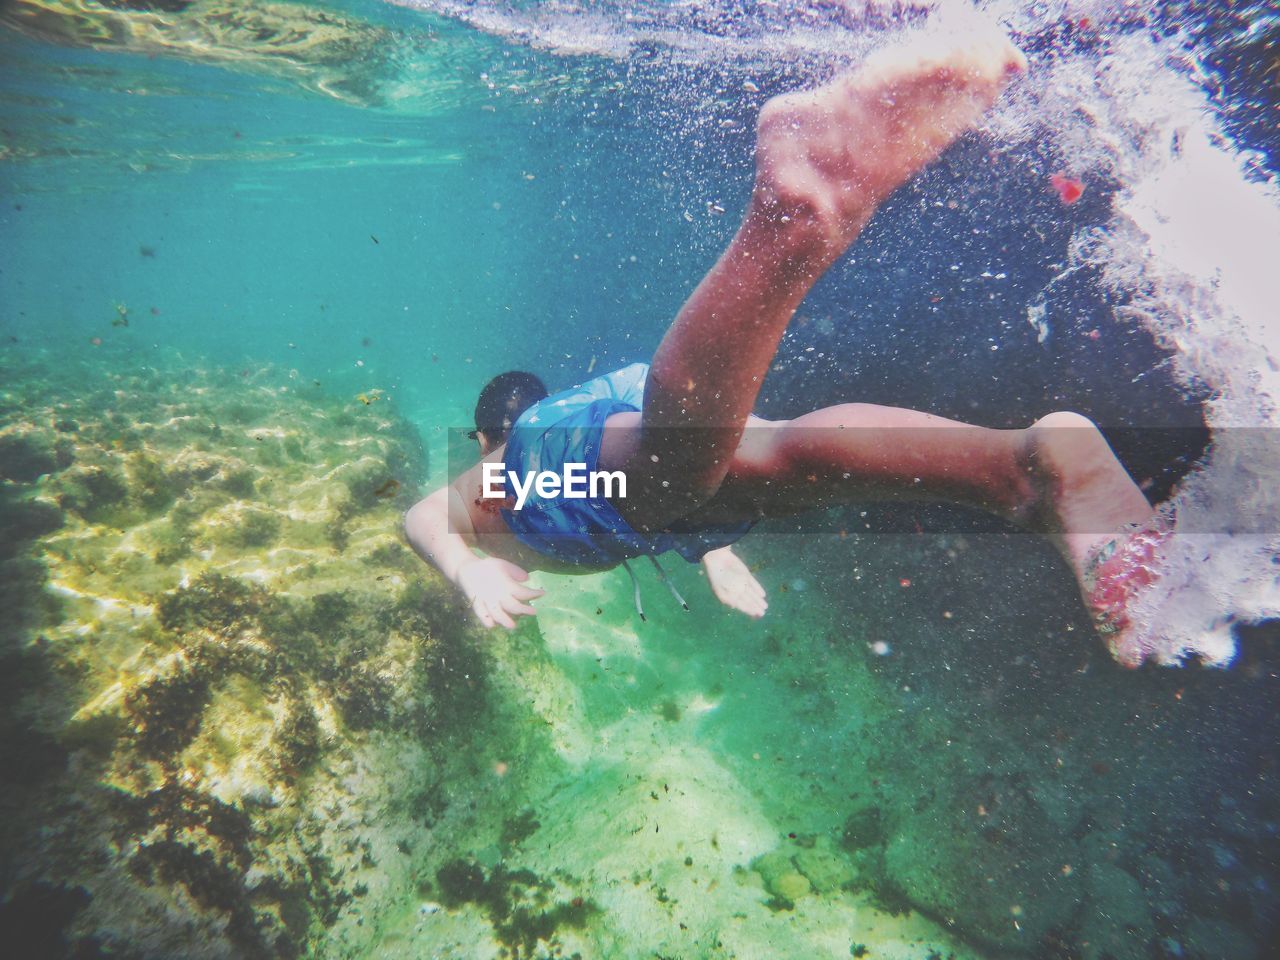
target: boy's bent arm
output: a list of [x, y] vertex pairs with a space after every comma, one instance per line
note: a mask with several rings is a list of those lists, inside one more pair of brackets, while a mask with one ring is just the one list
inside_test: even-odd
[[513, 617], [537, 613], [527, 602], [542, 595], [542, 591], [524, 585], [529, 573], [515, 564], [497, 557], [477, 557], [458, 530], [471, 532], [472, 528], [458, 492], [450, 484], [420, 501], [406, 513], [404, 527], [407, 539], [421, 557], [438, 568], [445, 577], [463, 592], [480, 622], [487, 628], [497, 624], [511, 630], [515, 625]]
[[404, 529], [411, 546], [425, 560], [437, 567], [450, 582], [457, 584], [459, 571], [466, 562], [478, 559], [457, 530], [465, 520], [465, 511], [456, 511], [451, 529], [450, 516], [451, 500], [457, 494], [452, 486], [445, 486], [415, 504], [405, 515]]

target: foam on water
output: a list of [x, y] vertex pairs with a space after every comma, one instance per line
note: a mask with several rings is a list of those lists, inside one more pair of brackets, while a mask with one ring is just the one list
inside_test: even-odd
[[[1232, 623], [1255, 622], [1280, 615], [1275, 559], [1280, 549], [1280, 506], [1273, 481], [1280, 466], [1275, 433], [1280, 372], [1274, 355], [1280, 336], [1274, 305], [1280, 297], [1280, 278], [1269, 264], [1280, 245], [1280, 208], [1274, 179], [1259, 179], [1257, 158], [1235, 147], [1222, 131], [1198, 82], [1202, 69], [1180, 33], [1159, 40], [1152, 31], [1115, 31], [1100, 48], [1056, 55], [1035, 64], [1028, 82], [992, 123], [1000, 135], [1023, 144], [1046, 139], [1072, 163], [1072, 174], [1119, 183], [1105, 231], [1085, 231], [1073, 238], [1072, 254], [1093, 264], [1118, 303], [1117, 319], [1137, 321], [1174, 352], [1174, 369], [1185, 384], [1206, 388], [1205, 416], [1214, 438], [1209, 454], [1164, 508], [1177, 515], [1176, 534], [1162, 551], [1163, 576], [1137, 605], [1138, 642], [1148, 656], [1168, 665], [1193, 654], [1215, 665], [1227, 665], [1235, 655]], [[1105, 32], [1109, 4], [1057, 4], [1049, 16], [1087, 16]], [[1007, 19], [1024, 30], [1037, 24], [1011, 10]]]
[[[1174, 352], [1173, 370], [1182, 383], [1205, 394], [1205, 419], [1214, 432], [1213, 447], [1164, 508], [1176, 517], [1176, 533], [1162, 551], [1163, 576], [1138, 604], [1139, 643], [1150, 658], [1169, 665], [1193, 656], [1224, 666], [1236, 655], [1232, 625], [1280, 617], [1276, 559], [1280, 549], [1277, 422], [1280, 276], [1272, 264], [1280, 242], [1280, 210], [1276, 184], [1255, 156], [1235, 145], [1224, 131], [1206, 89], [1214, 86], [1193, 33], [1204, 24], [1154, 22], [1139, 8], [1102, 2], [1021, 3], [997, 0], [980, 6], [978, 19], [999, 19], [1030, 52], [1031, 70], [987, 121], [987, 129], [1002, 146], [1031, 155], [1060, 157], [1085, 182], [1117, 184], [1109, 223], [1079, 228], [1061, 255], [1069, 270], [1087, 265], [1101, 278], [1118, 324], [1139, 324]], [[799, 64], [797, 73], [817, 73], [856, 58], [903, 27], [946, 18], [949, 29], [976, 11], [966, 3], [823, 3], [799, 13], [785, 4], [551, 3], [529, 7], [448, 0], [397, 0], [542, 49], [617, 58], [656, 48], [674, 64], [714, 63], [721, 67]], [[1259, 5], [1252, 23], [1275, 16]]]
[[770, 2], [666, 2], [662, 0], [608, 0], [585, 2], [566, 0], [527, 4], [457, 0], [389, 0], [397, 5], [424, 10], [464, 22], [478, 29], [560, 54], [602, 56], [621, 60], [641, 50], [660, 52], [672, 60], [688, 63], [735, 60], [758, 63], [773, 60], [793, 61], [798, 57], [856, 55], [866, 52], [869, 40], [886, 27], [897, 27], [938, 5], [934, 0], [865, 0], [861, 2], [838, 0], [809, 4], [799, 11], [789, 4]]

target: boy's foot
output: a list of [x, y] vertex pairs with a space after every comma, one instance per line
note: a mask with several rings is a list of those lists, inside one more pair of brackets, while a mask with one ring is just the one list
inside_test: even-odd
[[1148, 651], [1140, 643], [1130, 617], [1131, 605], [1138, 594], [1158, 579], [1157, 552], [1172, 533], [1172, 520], [1162, 515], [1155, 515], [1148, 522], [1104, 540], [1095, 550], [1085, 567], [1082, 580], [1085, 598], [1098, 630], [1106, 641], [1114, 659], [1123, 665], [1132, 668], [1141, 665]]
[[838, 258], [881, 201], [931, 161], [983, 115], [1012, 76], [1026, 68], [1025, 58], [998, 29], [987, 28], [961, 36], [921, 35], [872, 55], [859, 68], [818, 89], [775, 97], [764, 106], [759, 119], [756, 156], [757, 174], [752, 209], [786, 235], [815, 229], [830, 259]]
[[1159, 576], [1153, 564], [1158, 547], [1171, 532], [1171, 524], [1154, 511], [1093, 423], [1076, 413], [1057, 413], [1041, 418], [1028, 432], [1027, 469], [1037, 496], [1030, 518], [1033, 527], [1051, 536], [1072, 567], [1091, 617], [1116, 660], [1129, 668], [1140, 665], [1145, 655], [1135, 636], [1129, 613], [1134, 596]]

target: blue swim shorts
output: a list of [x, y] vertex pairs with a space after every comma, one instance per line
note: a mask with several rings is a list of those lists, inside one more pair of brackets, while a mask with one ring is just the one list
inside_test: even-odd
[[[501, 515], [520, 543], [562, 562], [591, 566], [612, 566], [639, 555], [657, 555], [674, 549], [689, 562], [698, 562], [706, 553], [737, 541], [753, 527], [752, 521], [729, 527], [683, 527], [677, 523], [658, 533], [641, 534], [632, 529], [605, 496], [539, 498], [532, 489], [521, 510], [502, 509]], [[648, 365], [638, 363], [545, 398], [523, 413], [511, 430], [504, 455], [505, 469], [524, 477], [540, 471], [562, 472], [565, 463], [584, 464], [588, 473], [597, 469], [602, 433], [607, 418], [614, 413], [641, 410]]]

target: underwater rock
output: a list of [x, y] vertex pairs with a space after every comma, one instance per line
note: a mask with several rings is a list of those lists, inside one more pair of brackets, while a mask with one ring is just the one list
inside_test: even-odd
[[812, 888], [810, 883], [804, 875], [795, 870], [791, 870], [776, 876], [770, 886], [770, 890], [783, 900], [794, 902], [809, 894]]
[[130, 729], [129, 719], [125, 704], [126, 688], [124, 684], [116, 683], [83, 705], [69, 718], [59, 734], [60, 741], [70, 749], [86, 749], [93, 753], [101, 753], [110, 749], [116, 740]]
[[1120, 867], [1104, 862], [1089, 866], [1086, 886], [1089, 896], [1089, 906], [1082, 922], [1079, 938], [1085, 960], [1147, 960], [1152, 954], [1150, 943], [1156, 935], [1156, 928], [1147, 897], [1137, 879]]
[[34, 539], [58, 529], [63, 524], [63, 516], [57, 506], [47, 501], [35, 499], [19, 499], [6, 492], [0, 492], [0, 553], [10, 552], [17, 543]]
[[834, 894], [855, 881], [855, 873], [848, 859], [832, 848], [829, 840], [825, 837], [819, 837], [814, 847], [798, 850], [793, 858], [797, 868], [809, 881], [816, 892], [822, 895]]
[[[795, 897], [788, 896], [782, 892], [784, 878], [795, 875], [795, 866], [789, 854], [783, 850], [775, 850], [758, 857], [751, 865], [752, 869], [760, 875], [766, 889], [775, 896], [787, 901], [793, 901]], [[804, 890], [800, 896], [808, 892], [808, 884], [806, 880]], [[794, 882], [786, 886], [794, 887]]]
[[986, 778], [955, 778], [944, 781], [897, 819], [884, 852], [884, 879], [925, 914], [951, 922], [970, 939], [998, 948], [1034, 950], [1051, 931], [1068, 926], [1083, 892], [1079, 872], [1063, 873], [1062, 864], [1071, 862], [1069, 839], [1062, 836], [1049, 817], [1017, 789], [998, 790], [1003, 799], [997, 815], [983, 816], [969, 798], [989, 795], [993, 790]]
[[22, 483], [34, 481], [44, 474], [51, 473], [59, 469], [54, 447], [50, 439], [35, 431], [19, 432], [0, 432], [0, 480], [9, 480]]
[[72, 467], [59, 477], [57, 501], [62, 508], [75, 513], [90, 523], [111, 523], [119, 518], [119, 508], [125, 501], [129, 492], [128, 484], [122, 474], [114, 470], [95, 465]]
[[274, 511], [236, 503], [205, 518], [205, 526], [197, 533], [214, 543], [241, 548], [250, 548], [270, 546], [275, 542], [282, 526], [281, 519]]
[[851, 814], [846, 820], [841, 833], [841, 845], [851, 852], [870, 847], [879, 847], [885, 842], [885, 828], [878, 807], [865, 807]]
[[818, 837], [812, 846], [802, 846], [798, 849], [777, 849], [759, 857], [750, 865], [760, 876], [767, 891], [784, 904], [794, 904], [797, 900], [810, 895], [829, 896], [854, 882], [854, 871], [848, 859], [836, 850], [827, 838]]
[[1135, 873], [1145, 892], [1155, 914], [1170, 917], [1178, 915], [1182, 911], [1181, 900], [1183, 895], [1182, 884], [1172, 866], [1168, 861], [1153, 854], [1147, 854], [1140, 859]]
[[[347, 554], [336, 554], [323, 533], [332, 501], [352, 501], [350, 463], [366, 478], [421, 477], [422, 464], [389, 403], [338, 427], [327, 416], [341, 405], [273, 390], [256, 393], [250, 429], [209, 430], [209, 423], [234, 424], [228, 409], [247, 400], [233, 377], [187, 370], [120, 375], [96, 370], [32, 392], [37, 400], [11, 405], [9, 416], [77, 423], [64, 437], [75, 465], [59, 473], [48, 444], [9, 440], [20, 482], [0, 504], [0, 525], [14, 540], [4, 564], [6, 603], [0, 719], [6, 775], [0, 779], [0, 800], [11, 813], [0, 826], [0, 883], [7, 891], [3, 929], [21, 934], [5, 946], [26, 956], [99, 955], [204, 958], [276, 958], [315, 954], [337, 925], [375, 920], [409, 884], [416, 850], [429, 850], [430, 824], [446, 804], [437, 786], [461, 752], [444, 747], [452, 736], [473, 735], [486, 706], [485, 668], [448, 586], [399, 543], [400, 511], [391, 497], [363, 498], [346, 526]], [[20, 904], [45, 905], [16, 926], [8, 920]], [[285, 437], [267, 458], [256, 436]], [[0, 424], [0, 437], [25, 436], [21, 424]], [[430, 810], [405, 798], [436, 797]]]
[[30, 949], [29, 957], [54, 958], [68, 955], [68, 945], [62, 933], [90, 900], [83, 888], [58, 887], [44, 883], [35, 883], [13, 894], [0, 904], [0, 928], [7, 946], [19, 945]]
[[1200, 960], [1209, 960], [1219, 958], [1230, 958], [1234, 960], [1258, 960], [1264, 955], [1257, 945], [1242, 931], [1224, 920], [1196, 917], [1189, 922], [1183, 942], [1187, 944], [1186, 956]]

